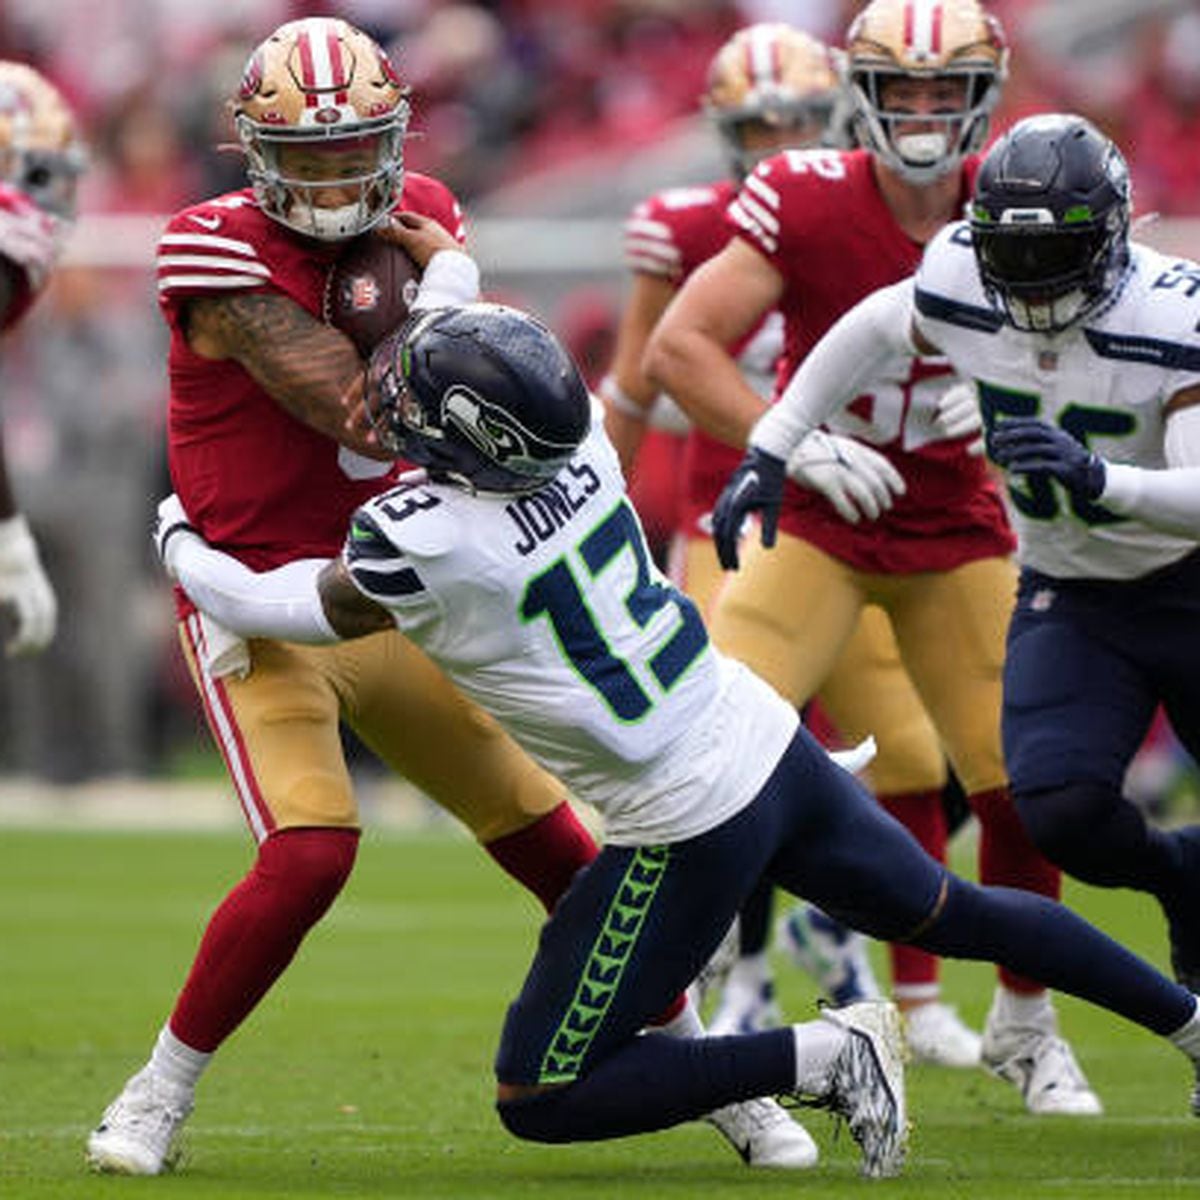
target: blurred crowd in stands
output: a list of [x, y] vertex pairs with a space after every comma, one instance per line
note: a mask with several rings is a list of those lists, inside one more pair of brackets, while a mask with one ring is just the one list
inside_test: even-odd
[[[77, 109], [90, 146], [92, 167], [81, 190], [81, 213], [164, 215], [194, 199], [244, 185], [224, 107], [251, 48], [282, 20], [317, 13], [345, 16], [384, 44], [415, 95], [409, 166], [441, 177], [473, 209], [497, 190], [608, 154], [645, 150], [697, 115], [697, 99], [709, 58], [737, 27], [756, 20], [785, 19], [836, 45], [859, 5], [855, 0], [227, 0], [9, 0], [0, 7], [0, 57], [29, 61], [55, 81]], [[162, 451], [165, 333], [156, 314], [149, 257], [118, 269], [65, 268], [27, 330], [0, 346], [0, 406], [24, 508], [36, 526], [65, 611], [59, 639], [47, 656], [0, 666], [0, 769], [66, 780], [161, 769], [198, 728], [171, 635], [171, 613], [145, 537], [154, 503], [167, 487]], [[1200, 4], [1195, 0], [992, 0], [1013, 48], [1011, 74], [994, 129], [1036, 110], [1069, 109], [1087, 114], [1119, 142], [1131, 162], [1137, 214], [1200, 217]], [[605, 366], [623, 280], [615, 254], [608, 287], [584, 280], [549, 314], [593, 372]], [[606, 216], [619, 222], [628, 207], [617, 199]]]
[[[94, 203], [142, 211], [170, 208], [181, 197], [223, 190], [240, 179], [238, 162], [216, 147], [231, 138], [219, 103], [237, 79], [249, 48], [280, 21], [316, 11], [346, 16], [385, 44], [416, 95], [412, 164], [436, 173], [468, 200], [494, 186], [606, 148], [645, 146], [673, 122], [693, 113], [705, 67], [714, 51], [739, 25], [758, 19], [784, 19], [836, 44], [859, 6], [856, 0], [358, 0], [238, 0], [212, 5], [173, 0], [11, 0], [0, 9], [0, 55], [29, 60], [49, 74], [79, 108], [103, 171], [92, 183]], [[1012, 72], [996, 128], [1033, 109], [1083, 110], [1126, 148], [1133, 162], [1141, 210], [1194, 213], [1200, 204], [1200, 5], [1184, 0], [993, 0], [1013, 47]]]

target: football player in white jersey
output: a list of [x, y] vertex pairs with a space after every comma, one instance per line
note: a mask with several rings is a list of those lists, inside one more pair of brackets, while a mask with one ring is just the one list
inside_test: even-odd
[[1055, 113], [1023, 120], [992, 148], [980, 170], [968, 219], [947, 228], [932, 242], [914, 279], [880, 290], [845, 316], [793, 377], [780, 404], [755, 427], [748, 454], [722, 496], [718, 537], [727, 564], [736, 562], [736, 531], [749, 510], [762, 512], [764, 542], [770, 537], [786, 460], [795, 445], [893, 355], [940, 350], [976, 387], [991, 458], [1006, 470], [1022, 574], [1006, 649], [1003, 726], [1005, 754], [1021, 819], [1045, 855], [1085, 882], [1144, 890], [1157, 897], [1168, 919], [1174, 973], [1187, 986], [1200, 986], [1200, 827], [1155, 830], [1121, 793], [1123, 775], [1161, 702], [1193, 757], [1200, 752], [1200, 374], [1200, 265], [1163, 256], [1129, 238], [1131, 198], [1128, 171], [1119, 150], [1083, 118]]
[[1171, 1039], [1194, 1063], [1200, 1058], [1198, 999], [1061, 906], [1036, 894], [964, 883], [935, 860], [801, 727], [794, 709], [767, 684], [712, 646], [695, 606], [653, 566], [617, 460], [576, 367], [546, 328], [512, 309], [477, 304], [426, 311], [383, 342], [373, 356], [365, 396], [384, 445], [424, 471], [359, 508], [339, 559], [305, 559], [260, 574], [206, 545], [174, 497], [163, 503], [155, 539], [167, 568], [199, 605], [241, 635], [324, 643], [399, 627], [503, 723], [529, 752], [604, 816], [608, 841], [597, 859], [577, 875], [545, 926], [520, 995], [509, 1009], [496, 1062], [499, 1118], [514, 1135], [543, 1143], [605, 1139], [665, 1128], [741, 1098], [786, 1092], [845, 1115], [869, 1176], [895, 1174], [904, 1162], [907, 1126], [898, 1013], [889, 1001], [863, 1001], [789, 1028], [724, 1038], [638, 1036], [646, 1023], [708, 960], [749, 888], [763, 875], [873, 936], [911, 940], [941, 954], [995, 961], [1101, 1004]]

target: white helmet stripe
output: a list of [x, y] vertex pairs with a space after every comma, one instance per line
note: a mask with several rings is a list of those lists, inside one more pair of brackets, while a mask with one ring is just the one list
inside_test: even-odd
[[310, 105], [315, 105], [321, 99], [312, 92], [326, 92], [344, 84], [339, 55], [335, 73], [334, 57], [337, 53], [337, 43], [336, 32], [332, 21], [326, 18], [308, 18], [303, 20], [297, 41], [303, 75], [302, 84], [309, 94], [307, 98]]
[[941, 0], [910, 0], [905, 9], [905, 45], [917, 59], [940, 56], [942, 49], [942, 35], [943, 5]]
[[747, 51], [749, 62], [749, 73], [756, 85], [778, 81], [780, 66], [777, 41], [772, 26], [761, 24], [751, 27]]

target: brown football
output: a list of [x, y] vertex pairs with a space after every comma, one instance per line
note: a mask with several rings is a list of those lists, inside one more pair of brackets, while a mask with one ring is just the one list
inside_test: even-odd
[[348, 243], [328, 272], [323, 299], [323, 319], [350, 337], [364, 357], [369, 355], [378, 343], [407, 319], [420, 281], [420, 271], [404, 249], [368, 232]]

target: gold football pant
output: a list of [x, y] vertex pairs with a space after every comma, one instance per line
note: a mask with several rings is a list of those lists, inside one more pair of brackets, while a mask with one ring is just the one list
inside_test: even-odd
[[[1015, 594], [1016, 570], [1008, 558], [982, 558], [949, 571], [908, 574], [875, 574], [855, 570], [800, 539], [782, 533], [771, 551], [747, 540], [741, 571], [728, 576], [712, 609], [710, 628], [716, 645], [747, 664], [796, 705], [818, 695], [841, 734], [851, 741], [873, 733], [881, 748], [871, 779], [878, 792], [889, 793], [939, 787], [945, 777], [940, 755], [943, 749], [969, 795], [1006, 786], [1000, 739], [1001, 681], [1006, 629]], [[894, 641], [881, 633], [889, 625]]]
[[252, 832], [259, 843], [274, 830], [307, 826], [357, 828], [360, 818], [338, 731], [340, 718], [387, 764], [463, 822], [482, 843], [515, 832], [556, 807], [567, 797], [564, 786], [530, 760], [492, 718], [455, 689], [433, 662], [401, 633], [389, 631], [329, 646], [308, 646], [263, 639], [250, 641], [252, 669], [245, 678], [214, 678], [203, 666], [201, 622], [194, 615], [179, 627], [183, 649], [208, 720]]
[[946, 782], [945, 760], [938, 736], [905, 669], [887, 615], [873, 605], [856, 605], [850, 613], [850, 632], [839, 652], [825, 657], [800, 674], [800, 687], [791, 682], [797, 673], [785, 668], [790, 656], [808, 656], [805, 645], [793, 644], [785, 650], [775, 637], [764, 639], [759, 663], [759, 639], [747, 635], [753, 660], [719, 641], [718, 619], [723, 629], [728, 617], [714, 612], [717, 597], [731, 577], [721, 570], [711, 540], [693, 537], [682, 548], [682, 574], [688, 594], [701, 606], [718, 646], [744, 660], [798, 707], [816, 695], [828, 716], [849, 744], [871, 734], [876, 740], [879, 752], [865, 775], [878, 795], [939, 791]]

